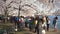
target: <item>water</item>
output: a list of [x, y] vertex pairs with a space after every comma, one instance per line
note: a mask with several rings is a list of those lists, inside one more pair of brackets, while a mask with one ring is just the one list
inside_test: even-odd
[[[60, 16], [56, 16], [58, 17], [57, 24], [57, 29], [60, 29]], [[51, 28], [53, 28], [53, 24], [52, 26], [54, 16], [49, 16], [50, 20], [51, 20], [50, 27]]]

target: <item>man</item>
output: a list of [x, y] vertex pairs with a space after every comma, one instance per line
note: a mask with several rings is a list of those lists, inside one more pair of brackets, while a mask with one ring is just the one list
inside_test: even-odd
[[56, 16], [53, 21], [54, 29], [55, 32], [56, 30], [57, 21], [58, 17]]
[[38, 20], [35, 19], [34, 22], [35, 29], [34, 34], [36, 32]]
[[42, 20], [41, 18], [37, 24], [37, 34], [42, 34]]
[[17, 17], [18, 16], [14, 17], [15, 25], [16, 29], [15, 27], [16, 32], [19, 28], [19, 22], [18, 24], [19, 18]]

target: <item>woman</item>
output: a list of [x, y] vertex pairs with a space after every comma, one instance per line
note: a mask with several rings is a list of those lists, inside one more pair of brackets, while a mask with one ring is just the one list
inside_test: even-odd
[[47, 26], [46, 23], [47, 19], [46, 21], [46, 16], [44, 16], [43, 19], [43, 23], [45, 27], [45, 30]]
[[47, 16], [46, 20], [47, 26], [47, 31], [49, 31], [49, 28], [50, 20]]

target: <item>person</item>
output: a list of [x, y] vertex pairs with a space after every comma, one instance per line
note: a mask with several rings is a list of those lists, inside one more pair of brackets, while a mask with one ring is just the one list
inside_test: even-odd
[[45, 27], [43, 23], [42, 26], [42, 34], [46, 34]]
[[43, 18], [43, 22], [46, 30], [47, 25], [46, 24], [46, 16], [44, 16]]
[[18, 27], [19, 23], [18, 25], [19, 18], [16, 16], [15, 18], [14, 16], [15, 25], [17, 25]]
[[45, 23], [43, 19], [42, 20], [42, 34], [46, 34], [46, 29], [45, 31], [46, 27], [46, 23], [45, 25], [46, 21]]
[[41, 20], [42, 22], [42, 26], [41, 24], [42, 30], [42, 34], [46, 34], [46, 27], [47, 27], [46, 23], [47, 19], [46, 21], [46, 16], [44, 16]]
[[37, 34], [42, 34], [42, 19], [39, 19], [38, 23], [37, 24], [37, 28], [36, 26], [37, 30], [36, 28]]
[[25, 27], [28, 28], [30, 26], [28, 26], [30, 18], [26, 17], [25, 20]]
[[38, 20], [34, 19], [34, 25], [35, 29], [34, 34], [36, 32]]
[[47, 31], [49, 31], [49, 28], [50, 20], [47, 16], [46, 19], [47, 27]]
[[41, 18], [39, 23], [37, 23], [37, 34], [46, 34], [45, 27], [45, 23], [44, 25], [43, 18], [42, 20]]
[[36, 29], [37, 34], [42, 34], [42, 19], [38, 18], [40, 17], [38, 16], [34, 19], [38, 20], [35, 22], [37, 22]]
[[15, 30], [18, 31], [19, 23], [18, 24], [19, 20], [19, 19], [16, 15], [16, 17], [14, 17], [15, 25]]
[[29, 22], [29, 28], [31, 32], [33, 28], [33, 21], [32, 17], [30, 17]]
[[55, 32], [56, 30], [57, 21], [58, 17], [56, 16], [53, 21], [54, 29]]
[[22, 22], [21, 18], [19, 18], [19, 30], [17, 31], [20, 31], [21, 30]]
[[20, 21], [21, 19], [21, 23], [22, 27], [25, 27], [25, 21], [23, 17], [21, 17]]
[[39, 16], [36, 16], [34, 19], [34, 30], [35, 28], [34, 33], [36, 33], [37, 32], [38, 34], [38, 26], [39, 20]]

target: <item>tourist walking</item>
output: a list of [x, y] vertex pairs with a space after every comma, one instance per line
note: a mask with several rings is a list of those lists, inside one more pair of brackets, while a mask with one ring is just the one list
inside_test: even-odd
[[25, 26], [25, 21], [23, 16], [21, 16], [21, 19], [20, 17], [22, 28], [26, 27]]
[[14, 17], [15, 25], [15, 30], [18, 31], [19, 23], [19, 19], [16, 15], [16, 17]]
[[47, 25], [46, 24], [46, 16], [44, 16], [43, 18], [43, 22], [46, 30]]
[[56, 31], [56, 30], [57, 26], [56, 28], [57, 22], [58, 17], [56, 16], [53, 20], [54, 31]]
[[43, 19], [40, 19], [39, 23], [37, 23], [37, 34], [46, 34], [45, 27], [45, 23], [44, 25]]
[[37, 34], [42, 34], [42, 19], [40, 19], [40, 20], [37, 24]]
[[47, 31], [49, 31], [49, 28], [50, 20], [47, 16], [46, 19], [47, 27]]
[[35, 29], [34, 34], [37, 30], [37, 26], [38, 20], [34, 19], [34, 25]]
[[34, 17], [30, 17], [29, 20], [29, 28], [31, 32], [33, 28], [33, 19], [32, 18]]
[[38, 34], [42, 34], [42, 19], [38, 18], [40, 17], [38, 16], [35, 18], [36, 22], [37, 26], [36, 24], [35, 30], [37, 33]]

